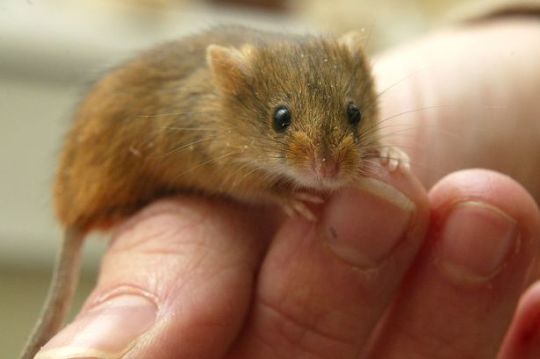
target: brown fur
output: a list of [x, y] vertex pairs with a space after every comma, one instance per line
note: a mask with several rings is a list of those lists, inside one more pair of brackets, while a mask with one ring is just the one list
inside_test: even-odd
[[[241, 199], [252, 198], [270, 199], [287, 195], [296, 187], [318, 187], [315, 181], [306, 180], [313, 156], [334, 157], [343, 163], [344, 178], [349, 180], [355, 176], [362, 158], [376, 143], [375, 125], [376, 109], [371, 76], [358, 44], [351, 43], [350, 37], [344, 41], [308, 36], [292, 36], [266, 33], [239, 27], [221, 27], [192, 37], [158, 46], [105, 76], [91, 91], [78, 110], [73, 127], [66, 138], [54, 191], [57, 215], [64, 226], [84, 229], [105, 228], [157, 197], [179, 191], [194, 190], [210, 194], [223, 194]], [[292, 109], [293, 123], [284, 134], [276, 133], [272, 128], [273, 108], [284, 102]], [[346, 103], [352, 100], [363, 109], [364, 119], [359, 129], [351, 128], [346, 119]], [[208, 55], [209, 66], [206, 59], [209, 44], [217, 45]], [[362, 129], [368, 130], [370, 136], [361, 136]], [[227, 59], [227, 51], [234, 55]]]

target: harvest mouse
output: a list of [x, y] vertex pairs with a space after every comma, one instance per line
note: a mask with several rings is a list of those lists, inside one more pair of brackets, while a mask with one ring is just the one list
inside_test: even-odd
[[157, 198], [181, 192], [191, 192], [257, 203], [275, 203], [291, 215], [297, 214], [311, 220], [315, 219], [306, 202], [321, 203], [323, 195], [369, 175], [370, 161], [382, 159], [392, 169], [407, 167], [407, 158], [401, 151], [380, 145], [378, 134], [377, 99], [368, 62], [363, 53], [359, 34], [350, 33], [338, 38], [265, 32], [238, 26], [223, 26], [158, 46], [114, 69], [98, 81], [81, 104], [64, 144], [54, 190], [56, 213], [66, 233], [48, 297], [41, 317], [21, 358], [30, 358], [60, 329], [76, 286], [79, 268], [80, 250], [84, 236], [91, 230], [106, 230]]

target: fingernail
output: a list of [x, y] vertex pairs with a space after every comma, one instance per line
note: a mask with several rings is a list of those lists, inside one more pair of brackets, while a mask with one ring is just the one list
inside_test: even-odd
[[413, 203], [402, 193], [393, 187], [378, 180], [371, 179], [363, 182], [362, 188], [347, 188], [335, 194], [327, 204], [321, 223], [321, 227], [330, 249], [339, 257], [354, 266], [364, 268], [371, 268], [376, 266], [384, 260], [405, 234], [415, 207]]
[[440, 241], [435, 251], [437, 262], [446, 274], [459, 281], [483, 281], [491, 278], [499, 272], [511, 252], [516, 248], [516, 244], [519, 234], [516, 221], [504, 212], [493, 206], [479, 202], [470, 201], [456, 204], [450, 211], [442, 227]]
[[45, 345], [37, 355], [36, 359], [98, 358], [111, 358], [121, 357], [134, 343], [137, 338], [151, 327], [155, 321], [157, 309], [155, 304], [145, 297], [132, 295], [123, 295], [109, 299], [90, 310], [55, 336], [49, 343]]

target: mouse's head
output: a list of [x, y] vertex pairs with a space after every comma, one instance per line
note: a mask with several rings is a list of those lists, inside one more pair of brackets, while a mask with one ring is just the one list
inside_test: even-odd
[[247, 45], [240, 48], [228, 48], [212, 45], [207, 49], [207, 59], [213, 74], [213, 79], [222, 97], [224, 118], [235, 130], [235, 140], [241, 148], [248, 148], [238, 159], [248, 165], [260, 167], [274, 175], [288, 178], [298, 185], [323, 190], [334, 189], [350, 182], [365, 170], [366, 159], [378, 143], [376, 130], [377, 110], [373, 81], [367, 63], [360, 46], [361, 41], [358, 35], [351, 33], [337, 39], [304, 37], [293, 40]]

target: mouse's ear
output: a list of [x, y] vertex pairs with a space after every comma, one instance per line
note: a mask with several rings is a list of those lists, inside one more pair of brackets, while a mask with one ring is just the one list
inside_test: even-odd
[[245, 46], [240, 50], [233, 48], [229, 48], [212, 44], [207, 47], [206, 56], [207, 62], [217, 85], [224, 91], [228, 92], [237, 93], [243, 87], [250, 74], [250, 61], [253, 49], [249, 46]]
[[357, 32], [348, 32], [341, 36], [338, 40], [339, 44], [347, 49], [353, 58], [364, 55], [362, 49], [365, 38], [363, 35]]

